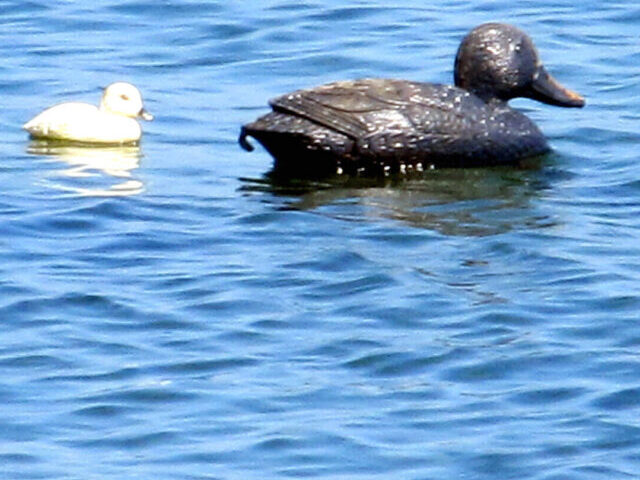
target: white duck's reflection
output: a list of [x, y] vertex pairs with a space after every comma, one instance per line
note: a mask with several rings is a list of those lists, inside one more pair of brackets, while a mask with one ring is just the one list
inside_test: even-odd
[[64, 169], [54, 169], [46, 180], [47, 184], [54, 188], [85, 196], [126, 196], [139, 194], [144, 191], [144, 184], [139, 180], [133, 177], [134, 171], [138, 168], [142, 155], [139, 145], [115, 146], [104, 147], [100, 146], [86, 146], [48, 140], [32, 140], [27, 148], [27, 153], [47, 157], [56, 161], [61, 161], [69, 166]]

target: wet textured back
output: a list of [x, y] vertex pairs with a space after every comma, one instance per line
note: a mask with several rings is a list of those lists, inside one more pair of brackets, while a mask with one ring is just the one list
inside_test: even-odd
[[361, 80], [337, 82], [311, 89], [301, 90], [273, 99], [270, 103], [274, 111], [244, 127], [243, 136], [250, 135], [258, 139], [280, 164], [312, 169], [312, 163], [319, 163], [324, 166], [335, 164], [338, 168], [361, 169], [375, 165], [397, 170], [403, 166], [463, 166], [508, 163], [516, 161], [523, 156], [539, 154], [547, 151], [546, 141], [535, 125], [523, 115], [503, 105], [490, 106], [474, 95], [453, 86], [388, 79], [361, 79]]

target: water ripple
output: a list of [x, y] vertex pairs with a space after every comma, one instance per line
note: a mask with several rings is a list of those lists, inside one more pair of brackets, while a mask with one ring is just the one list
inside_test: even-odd
[[[529, 478], [533, 479], [634, 478], [640, 464], [638, 412], [638, 198], [637, 125], [639, 117], [637, 26], [640, 10], [631, 4], [579, 4], [553, 0], [511, 6], [490, 0], [397, 3], [264, 0], [257, 2], [110, 0], [93, 5], [70, 2], [0, 2], [0, 89], [3, 97], [0, 226], [0, 369], [3, 380], [0, 390], [0, 461], [3, 478], [243, 478]], [[297, 179], [279, 177], [265, 151], [246, 154], [236, 144], [239, 126], [268, 110], [267, 99], [294, 89], [345, 78], [377, 76], [450, 83], [458, 40], [472, 25], [491, 20], [508, 20], [530, 32], [550, 72], [588, 98], [585, 110], [563, 110], [525, 100], [513, 101], [547, 136], [555, 152], [523, 168], [439, 170], [401, 177]], [[74, 149], [28, 141], [20, 126], [45, 106], [71, 99], [97, 103], [102, 86], [118, 79], [138, 84], [156, 121], [145, 125], [145, 137], [135, 149]]]

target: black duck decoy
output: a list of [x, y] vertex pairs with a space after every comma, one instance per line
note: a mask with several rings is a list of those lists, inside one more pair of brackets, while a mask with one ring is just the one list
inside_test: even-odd
[[539, 155], [550, 150], [545, 137], [527, 116], [509, 107], [507, 102], [514, 97], [528, 97], [548, 104], [566, 107], [582, 107], [585, 102], [582, 96], [561, 86], [545, 69], [529, 36], [513, 25], [490, 23], [477, 26], [463, 39], [456, 55], [454, 71], [455, 86], [390, 79], [364, 79], [336, 82], [283, 95], [270, 101], [273, 111], [242, 127], [238, 143], [249, 152], [254, 149], [247, 139], [248, 135], [257, 139], [275, 159], [276, 168], [292, 169], [299, 172], [356, 172], [365, 170], [403, 171], [410, 168], [421, 169], [439, 167], [473, 167], [515, 163], [524, 158]]

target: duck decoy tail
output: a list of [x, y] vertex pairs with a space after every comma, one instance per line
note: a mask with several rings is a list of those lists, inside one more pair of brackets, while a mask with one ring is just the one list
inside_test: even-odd
[[253, 151], [254, 149], [253, 145], [250, 144], [247, 139], [248, 135], [249, 135], [246, 129], [246, 127], [242, 126], [241, 131], [239, 136], [238, 141], [241, 147], [245, 150], [249, 152]]

